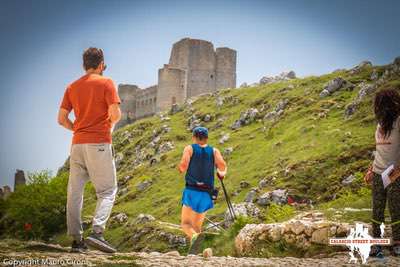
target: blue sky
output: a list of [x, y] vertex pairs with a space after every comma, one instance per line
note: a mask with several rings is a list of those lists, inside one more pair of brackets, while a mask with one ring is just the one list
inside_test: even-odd
[[0, 83], [1, 115], [0, 185], [12, 184], [14, 172], [17, 168], [29, 171], [48, 169], [55, 171], [67, 159], [72, 134], [55, 123], [58, 109], [66, 85], [83, 74], [81, 56], [84, 49], [90, 46], [103, 47], [108, 68], [105, 75], [112, 77], [116, 83], [131, 83], [144, 87], [157, 83], [157, 70], [168, 61], [172, 44], [184, 37], [197, 38], [212, 41], [215, 46], [228, 46], [238, 51], [237, 68], [237, 84], [257, 82], [263, 75], [275, 75], [282, 71], [293, 70], [300, 76], [324, 74], [338, 68], [349, 68], [366, 59], [378, 65], [389, 63], [400, 54], [400, 21], [398, 17], [400, 1], [361, 1], [357, 0], [327, 1], [250, 1], [122, 1], [112, 1], [2, 0], [0, 12]]

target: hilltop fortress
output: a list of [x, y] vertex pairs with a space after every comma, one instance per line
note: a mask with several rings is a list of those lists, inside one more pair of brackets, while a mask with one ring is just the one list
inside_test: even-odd
[[130, 123], [138, 119], [153, 115], [157, 112], [170, 108], [174, 104], [182, 104], [188, 98], [199, 95], [212, 92], [225, 88], [236, 88], [236, 51], [226, 47], [220, 47], [215, 49], [211, 42], [196, 39], [184, 38], [173, 45], [169, 61], [164, 67], [158, 70], [158, 84], [141, 90], [137, 85], [121, 84], [118, 87], [118, 92], [121, 99], [121, 105], [122, 117], [117, 126], [118, 128]]

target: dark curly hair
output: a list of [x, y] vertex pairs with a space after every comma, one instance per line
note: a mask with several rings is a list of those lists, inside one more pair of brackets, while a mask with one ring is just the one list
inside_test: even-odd
[[91, 48], [86, 49], [83, 54], [83, 65], [86, 71], [87, 70], [93, 68], [91, 69], [96, 69], [103, 60], [104, 62], [104, 57], [102, 49], [100, 49], [93, 47], [89, 47]]
[[374, 106], [374, 110], [376, 118], [381, 128], [383, 134], [385, 138], [389, 137], [391, 132], [393, 128], [394, 123], [400, 114], [400, 96], [398, 92], [393, 89], [386, 89], [378, 92], [375, 97]]

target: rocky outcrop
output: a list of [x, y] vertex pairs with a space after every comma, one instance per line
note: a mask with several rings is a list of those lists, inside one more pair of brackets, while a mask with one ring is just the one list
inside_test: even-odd
[[245, 125], [247, 125], [253, 122], [258, 117], [259, 113], [258, 109], [256, 108], [251, 108], [245, 111], [240, 114], [240, 118], [233, 123], [231, 127], [231, 129], [235, 130]]
[[340, 77], [337, 77], [327, 83], [324, 87], [320, 94], [321, 99], [322, 98], [327, 96], [335, 92], [336, 91], [341, 90], [350, 89], [354, 88], [354, 85], [346, 80]]
[[294, 71], [290, 71], [288, 72], [283, 72], [276, 76], [271, 77], [269, 76], [265, 76], [261, 78], [259, 84], [263, 85], [264, 84], [268, 84], [285, 81], [293, 79], [297, 78], [296, 77], [296, 75]]
[[283, 99], [278, 102], [273, 111], [269, 112], [265, 115], [263, 119], [266, 121], [273, 120], [271, 121], [276, 121], [284, 112], [289, 102], [289, 100], [287, 99]]
[[372, 67], [372, 63], [369, 61], [363, 61], [361, 62], [356, 66], [350, 70], [350, 74], [357, 74], [359, 73], [364, 69], [368, 67]]
[[383, 74], [378, 78], [378, 74], [373, 72], [371, 76], [373, 75], [375, 76], [370, 78], [374, 81], [371, 83], [362, 82], [359, 86], [359, 91], [356, 97], [351, 103], [346, 106], [345, 110], [344, 115], [346, 119], [350, 118], [356, 111], [361, 102], [365, 99], [366, 96], [371, 95], [381, 86], [393, 77], [400, 75], [400, 57], [396, 57], [392, 64], [385, 66]]

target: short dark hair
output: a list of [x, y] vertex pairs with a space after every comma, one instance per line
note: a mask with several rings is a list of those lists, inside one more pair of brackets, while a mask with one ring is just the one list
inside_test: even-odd
[[102, 49], [97, 48], [93, 47], [90, 47], [84, 51], [83, 56], [83, 65], [86, 71], [87, 70], [93, 68], [91, 69], [96, 69], [103, 60], [104, 62], [104, 57]]

